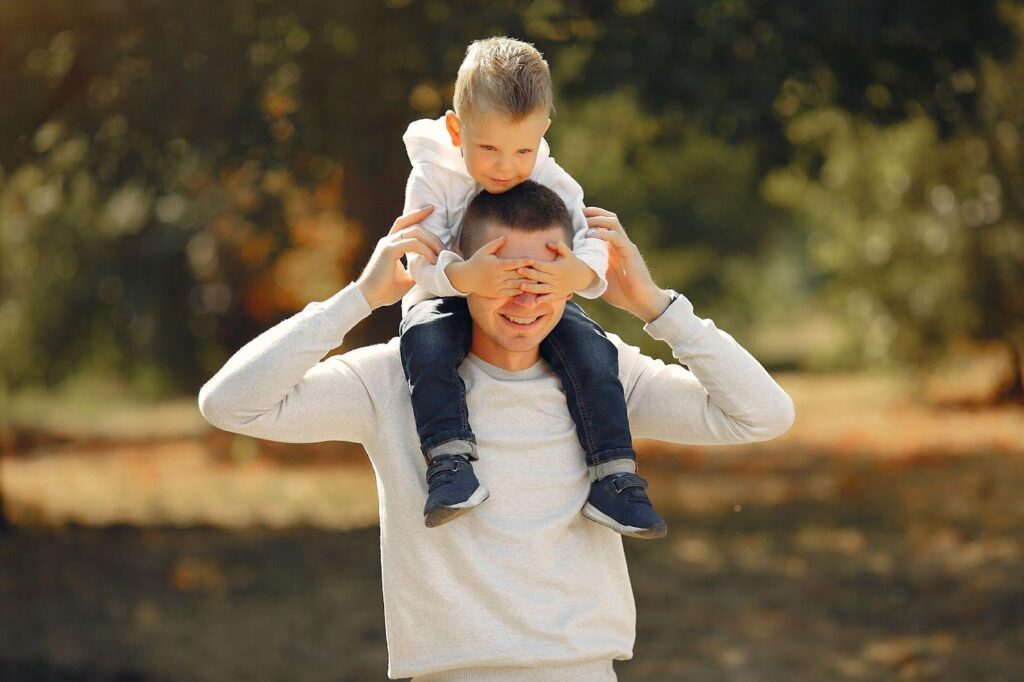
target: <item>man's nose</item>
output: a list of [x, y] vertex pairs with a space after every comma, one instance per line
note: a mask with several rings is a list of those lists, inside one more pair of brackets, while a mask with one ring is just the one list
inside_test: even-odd
[[521, 293], [513, 297], [513, 301], [518, 305], [524, 307], [533, 307], [536, 303], [539, 295], [531, 292], [521, 292]]

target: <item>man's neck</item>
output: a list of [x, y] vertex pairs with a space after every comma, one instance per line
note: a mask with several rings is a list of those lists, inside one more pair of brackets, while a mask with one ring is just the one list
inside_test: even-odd
[[540, 359], [539, 348], [523, 351], [510, 351], [496, 346], [492, 343], [477, 342], [478, 335], [474, 334], [474, 338], [470, 348], [470, 352], [484, 362], [509, 372], [515, 372], [528, 369], [536, 364]]
[[508, 372], [518, 372], [527, 370], [535, 366], [540, 359], [539, 353], [532, 361], [515, 362], [511, 363], [507, 362], [497, 362], [490, 358], [481, 356], [471, 350], [470, 353], [473, 357], [487, 364]]

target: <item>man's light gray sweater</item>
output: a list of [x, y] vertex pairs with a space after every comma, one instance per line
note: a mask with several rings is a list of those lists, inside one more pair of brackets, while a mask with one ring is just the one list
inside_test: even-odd
[[[221, 429], [265, 439], [288, 442], [353, 441], [364, 445], [376, 474], [380, 519], [382, 577], [390, 677], [398, 678], [461, 670], [460, 679], [485, 679], [466, 669], [528, 668], [512, 678], [506, 672], [493, 679], [597, 679], [593, 671], [611, 661], [631, 658], [635, 633], [635, 609], [620, 535], [580, 516], [589, 491], [587, 468], [559, 381], [542, 360], [527, 370], [510, 373], [470, 356], [459, 371], [467, 386], [471, 422], [478, 441], [477, 475], [492, 494], [478, 509], [442, 527], [426, 529], [421, 516], [427, 487], [407, 385], [400, 362], [398, 339], [323, 359], [371, 309], [354, 284], [325, 301], [314, 303], [245, 344], [200, 391], [199, 406], [206, 420]], [[620, 378], [625, 392], [633, 436], [690, 444], [723, 444], [766, 440], [784, 433], [793, 420], [792, 401], [753, 357], [711, 321], [696, 317], [689, 301], [682, 296], [644, 330], [671, 345], [675, 357], [690, 368], [654, 360], [609, 334], [619, 349]]]

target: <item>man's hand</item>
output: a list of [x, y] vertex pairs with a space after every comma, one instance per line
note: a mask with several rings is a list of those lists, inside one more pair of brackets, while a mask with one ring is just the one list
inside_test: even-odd
[[444, 244], [435, 236], [417, 224], [433, 211], [433, 207], [429, 206], [401, 216], [394, 223], [388, 234], [379, 240], [366, 266], [355, 284], [373, 309], [399, 301], [411, 288], [414, 283], [400, 260], [406, 253], [417, 252], [435, 264]]
[[615, 214], [597, 207], [588, 207], [583, 210], [591, 229], [588, 236], [607, 241], [609, 249], [608, 286], [603, 296], [610, 304], [628, 311], [645, 322], [651, 322], [662, 314], [671, 302], [669, 294], [656, 286], [636, 245], [632, 243]]
[[573, 293], [586, 289], [592, 285], [598, 275], [572, 252], [571, 248], [561, 241], [546, 243], [547, 248], [556, 254], [555, 260], [536, 262], [530, 267], [520, 268], [518, 273], [529, 280], [520, 287], [522, 291], [539, 294], [537, 301], [541, 303], [558, 298], [564, 298]]
[[506, 236], [500, 236], [478, 249], [468, 260], [452, 263], [444, 270], [454, 288], [466, 294], [474, 294], [494, 298], [512, 296], [520, 293], [520, 285], [528, 281], [517, 273], [517, 269], [533, 265], [533, 260], [529, 258], [507, 259], [500, 258], [494, 254], [505, 244]]

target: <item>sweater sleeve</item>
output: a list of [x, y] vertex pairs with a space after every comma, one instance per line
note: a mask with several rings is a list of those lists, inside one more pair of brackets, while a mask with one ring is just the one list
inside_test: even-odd
[[303, 310], [264, 332], [238, 350], [200, 390], [198, 398], [199, 409], [209, 423], [224, 430], [274, 441], [304, 443], [338, 440], [365, 443], [375, 427], [374, 406], [359, 370], [360, 364], [349, 361], [349, 354], [323, 359], [359, 321], [371, 313], [371, 307], [353, 283], [325, 301], [309, 303]]
[[577, 293], [585, 298], [593, 299], [599, 298], [607, 288], [608, 245], [602, 240], [586, 236], [589, 228], [584, 213], [584, 193], [579, 183], [574, 179], [551, 158], [544, 160], [543, 167], [536, 180], [553, 190], [562, 198], [569, 210], [573, 223], [574, 234], [572, 246], [573, 253], [597, 274], [597, 279], [590, 287]]
[[413, 252], [407, 255], [409, 273], [413, 280], [435, 296], [467, 296], [464, 292], [457, 290], [448, 279], [445, 269], [450, 263], [463, 260], [452, 250], [457, 234], [458, 226], [449, 225], [448, 205], [443, 172], [426, 163], [418, 163], [413, 166], [406, 187], [404, 214], [431, 205], [435, 210], [419, 225], [441, 239], [445, 250], [440, 253], [436, 265], [432, 263], [421, 255]]
[[690, 369], [644, 356], [634, 347], [619, 343], [631, 430], [634, 436], [684, 444], [726, 444], [769, 440], [787, 432], [795, 417], [792, 400], [752, 355], [743, 348], [728, 334], [717, 329], [713, 321], [697, 317], [689, 300], [681, 296], [658, 318], [644, 327], [650, 336], [670, 344], [674, 357]]

